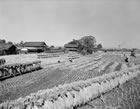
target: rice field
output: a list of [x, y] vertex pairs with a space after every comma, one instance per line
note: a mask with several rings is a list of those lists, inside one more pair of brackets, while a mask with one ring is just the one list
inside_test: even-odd
[[[140, 59], [139, 57], [135, 58], [131, 58], [131, 60], [130, 64], [126, 64], [123, 57], [110, 54], [103, 54], [101, 57], [99, 53], [95, 53], [95, 54], [87, 56], [79, 56], [79, 58], [73, 59], [71, 63], [68, 58], [72, 57], [72, 54], [62, 54], [58, 57], [50, 58], [46, 58], [40, 59], [42, 58], [37, 58], [37, 54], [20, 55], [6, 56], [2, 56], [2, 58], [6, 59], [6, 64], [19, 63], [23, 63], [35, 61], [41, 61], [43, 69], [39, 71], [35, 71], [21, 76], [17, 76], [13, 78], [8, 79], [4, 81], [1, 81], [0, 86], [0, 103], [6, 101], [18, 99], [18, 98], [27, 96], [40, 90], [46, 89], [65, 84], [69, 84], [75, 82], [81, 81], [82, 80], [87, 81], [85, 80], [105, 75], [105, 74], [109, 74], [115, 71], [121, 71], [126, 69], [135, 65], [139, 65], [139, 61]], [[106, 101], [111, 102], [110, 95], [115, 92], [115, 94], [122, 94], [120, 93], [116, 93], [120, 91], [120, 89], [114, 89], [114, 91], [109, 93], [108, 95], [103, 95], [103, 99], [104, 98], [108, 99], [104, 102], [100, 99], [90, 101], [89, 104], [84, 105], [76, 108], [86, 109], [90, 109], [94, 107], [94, 108], [101, 109], [113, 109], [113, 104], [111, 103], [110, 105], [104, 104], [107, 106], [104, 108], [102, 105], [107, 102]], [[125, 90], [130, 87], [127, 86], [129, 86], [134, 88], [135, 89], [129, 93], [134, 93], [134, 92], [139, 93], [137, 86], [139, 86], [139, 80], [138, 76], [137, 78], [132, 80], [132, 83], [122, 85], [122, 90]], [[136, 82], [136, 86], [130, 84], [134, 84], [137, 80], [138, 82], [137, 84]], [[129, 98], [125, 97], [123, 98], [127, 99]], [[117, 109], [122, 109], [118, 107]], [[122, 95], [125, 96], [125, 93]], [[92, 106], [89, 106], [91, 103]], [[132, 107], [135, 109], [135, 106]], [[123, 88], [126, 86], [127, 88]], [[126, 92], [127, 95], [128, 93], [129, 92]], [[127, 109], [126, 107], [123, 109]], [[60, 63], [57, 62], [60, 61]], [[132, 104], [135, 105], [135, 103]]]

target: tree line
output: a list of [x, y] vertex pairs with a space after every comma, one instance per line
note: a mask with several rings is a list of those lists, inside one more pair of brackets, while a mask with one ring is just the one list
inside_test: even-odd
[[13, 44], [13, 42], [11, 41], [6, 42], [6, 40], [4, 39], [0, 39], [0, 43], [2, 43]]

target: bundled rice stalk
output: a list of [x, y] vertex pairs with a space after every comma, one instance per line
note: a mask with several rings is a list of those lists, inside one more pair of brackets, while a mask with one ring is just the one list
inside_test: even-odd
[[11, 77], [18, 75], [19, 75], [33, 71], [41, 69], [41, 61], [34, 61], [36, 62], [26, 63], [16, 64], [12, 64], [0, 66], [0, 80], [3, 80], [8, 78]]

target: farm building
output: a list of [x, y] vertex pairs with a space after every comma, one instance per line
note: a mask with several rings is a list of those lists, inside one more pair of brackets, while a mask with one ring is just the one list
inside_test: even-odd
[[46, 51], [47, 46], [45, 42], [26, 42], [23, 44], [23, 48], [20, 50], [23, 51], [21, 50], [25, 51], [26, 50], [28, 52], [37, 52], [38, 53]]
[[64, 52], [64, 48], [58, 47], [53, 47], [55, 48], [50, 48], [46, 51], [49, 53], [53, 53], [60, 52]]
[[17, 47], [15, 45], [11, 44], [4, 43], [0, 43], [0, 55], [6, 55], [13, 54], [17, 54]]
[[77, 51], [78, 49], [79, 44], [75, 41], [75, 43], [73, 40], [72, 42], [68, 42], [70, 43], [64, 45], [65, 49], [69, 51]]

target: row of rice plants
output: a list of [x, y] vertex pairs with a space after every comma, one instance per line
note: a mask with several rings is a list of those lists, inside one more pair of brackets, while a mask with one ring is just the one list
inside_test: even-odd
[[[114, 63], [110, 65], [110, 63], [106, 62], [105, 61], [106, 66], [103, 65], [105, 64], [103, 64], [93, 71], [95, 72], [91, 74], [95, 77], [103, 75], [109, 73], [115, 72], [116, 70], [115, 70], [117, 66], [110, 70], [110, 68], [113, 64], [114, 67]], [[121, 67], [121, 63], [119, 63], [120, 65]], [[107, 68], [105, 67], [110, 66]], [[100, 70], [101, 67], [102, 70]], [[119, 72], [120, 70], [121, 69], [118, 70]], [[102, 68], [102, 66], [103, 66], [103, 67]], [[104, 69], [103, 70], [103, 68], [104, 68]]]
[[[79, 69], [75, 70], [70, 70], [64, 71], [65, 74], [60, 78], [59, 78], [53, 83], [52, 84], [58, 85], [59, 84], [70, 83], [74, 81], [85, 80], [89, 78], [95, 77], [95, 73], [94, 75], [95, 72], [91, 72], [87, 71], [85, 72], [83, 68], [83, 70]], [[97, 62], [96, 65], [92, 66], [93, 69], [99, 67], [100, 66], [100, 62], [99, 65]], [[97, 67], [94, 67], [95, 66]], [[94, 74], [91, 74], [92, 73]]]
[[109, 67], [107, 70], [107, 72], [113, 72], [115, 69], [119, 64], [119, 62], [115, 62], [110, 66]]
[[91, 60], [85, 60], [81, 61], [81, 63], [70, 66], [70, 68], [74, 68], [72, 69], [77, 68], [84, 66], [86, 64], [91, 64], [95, 61], [93, 60], [89, 59]]
[[37, 58], [40, 58], [38, 59], [43, 58], [48, 58], [59, 57], [59, 55], [55, 53], [49, 53], [51, 54], [47, 53], [46, 53], [44, 54], [37, 54]]
[[108, 61], [106, 62], [99, 67], [97, 71], [98, 72], [100, 72], [104, 70], [106, 66], [111, 62]]
[[73, 66], [83, 63], [83, 59], [78, 60], [80, 59], [73, 61], [72, 63], [69, 61], [63, 63], [59, 63], [59, 65], [57, 66], [54, 67], [56, 68], [65, 69], [66, 67], [66, 69], [72, 66]]
[[87, 67], [95, 65], [95, 64], [99, 62], [97, 61], [90, 61], [92, 62], [84, 63], [81, 65], [76, 66], [78, 67], [73, 67], [74, 70], [85, 68], [87, 68]]
[[[87, 80], [86, 79], [95, 77], [95, 73], [97, 72], [90, 72], [87, 70], [88, 71], [83, 70], [87, 68], [85, 68], [83, 69], [71, 70], [66, 73], [65, 74], [59, 81], [58, 79], [58, 83], [66, 83], [64, 82], [69, 83], [75, 81], [83, 80]], [[93, 65], [92, 68], [93, 69], [94, 69], [100, 66], [101, 63], [97, 63]]]
[[61, 62], [59, 64], [57, 61], [54, 63], [42, 65], [45, 67], [43, 68], [61, 68], [62, 66], [66, 66], [67, 68], [67, 66], [79, 63], [81, 63], [81, 58], [80, 60], [78, 59], [72, 63], [68, 60], [63, 61], [65, 60], [62, 61], [60, 58], [60, 61], [58, 58], [58, 62], [59, 61]]
[[[95, 59], [96, 61], [98, 57], [93, 57], [95, 58], [88, 57], [88, 59], [86, 58], [80, 60], [74, 61], [72, 62], [74, 63], [69, 63], [64, 66], [64, 64], [61, 68], [60, 66], [60, 69], [65, 69], [69, 68], [74, 70], [79, 69], [86, 65], [91, 63], [91, 65], [94, 61], [95, 63]], [[90, 58], [90, 59], [89, 60], [89, 58]], [[101, 58], [100, 57], [100, 59], [101, 59]]]
[[103, 64], [103, 61], [99, 61], [93, 65], [90, 66], [84, 69], [85, 72], [95, 70], [96, 69]]
[[75, 70], [83, 68], [86, 68], [87, 66], [91, 66], [95, 64], [100, 60], [103, 58], [101, 56], [97, 56], [93, 58], [92, 56], [91, 59], [85, 62], [83, 62], [83, 63], [72, 67], [74, 71]]

